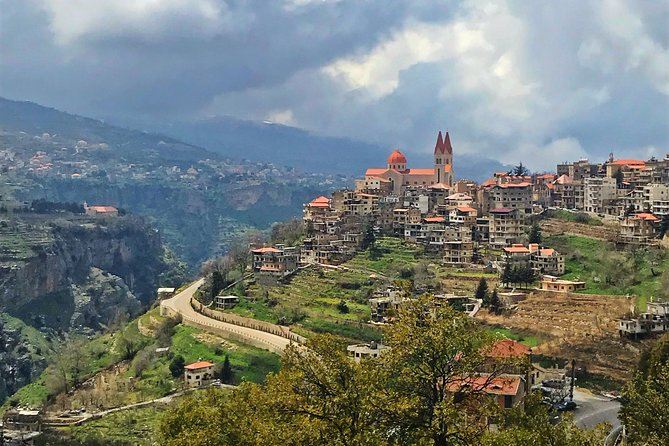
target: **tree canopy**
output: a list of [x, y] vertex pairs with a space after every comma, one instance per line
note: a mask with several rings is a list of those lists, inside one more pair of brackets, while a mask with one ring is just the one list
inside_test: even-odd
[[[311, 337], [305, 346], [290, 346], [284, 353], [281, 371], [268, 376], [265, 384], [243, 383], [233, 391], [212, 390], [186, 398], [166, 413], [160, 424], [160, 443], [169, 446], [212, 446], [233, 444], [243, 446], [270, 445], [336, 445], [346, 446], [409, 445], [522, 444], [522, 438], [544, 438], [527, 431], [528, 426], [544, 426], [540, 434], [573, 438], [578, 435], [589, 440], [576, 443], [534, 443], [539, 444], [601, 444], [601, 438], [593, 434], [589, 437], [570, 423], [559, 429], [550, 429], [547, 414], [516, 410], [524, 425], [505, 415], [500, 434], [490, 434], [485, 426], [492, 417], [502, 418], [502, 411], [494, 399], [484, 393], [486, 382], [480, 387], [464, 385], [475, 377], [491, 380], [510, 370], [521, 371], [527, 364], [516, 360], [492, 358], [488, 353], [495, 339], [474, 320], [444, 305], [436, 305], [433, 298], [423, 297], [400, 308], [398, 322], [387, 330], [385, 341], [391, 348], [383, 351], [379, 358], [355, 361], [346, 354], [344, 339], [329, 334]], [[496, 435], [505, 435], [500, 441]]]

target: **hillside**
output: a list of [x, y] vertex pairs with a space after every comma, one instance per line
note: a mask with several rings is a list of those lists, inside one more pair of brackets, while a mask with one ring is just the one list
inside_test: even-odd
[[234, 161], [201, 148], [169, 138], [109, 125], [104, 122], [69, 114], [27, 102], [19, 102], [0, 99], [0, 175], [3, 185], [3, 194], [27, 202], [37, 199], [46, 199], [56, 202], [70, 202], [111, 205], [148, 217], [155, 226], [161, 230], [167, 243], [194, 268], [205, 258], [223, 252], [234, 234], [253, 228], [265, 229], [274, 222], [300, 215], [304, 201], [348, 183], [339, 176], [305, 174], [268, 162]]
[[[391, 140], [386, 144], [375, 144], [344, 138], [321, 136], [302, 129], [278, 124], [246, 121], [230, 117], [218, 117], [201, 120], [164, 122], [127, 121], [128, 125], [165, 135], [200, 146], [223, 156], [260, 162], [270, 161], [277, 164], [295, 167], [307, 172], [315, 172], [356, 176], [362, 175], [366, 168], [384, 166], [388, 155], [393, 149]], [[510, 167], [488, 158], [458, 152], [456, 143], [455, 171], [457, 178], [472, 179], [479, 182], [487, 179], [490, 172], [509, 170]], [[434, 161], [432, 157], [433, 147], [402, 147], [409, 158], [412, 166], [432, 166]]]

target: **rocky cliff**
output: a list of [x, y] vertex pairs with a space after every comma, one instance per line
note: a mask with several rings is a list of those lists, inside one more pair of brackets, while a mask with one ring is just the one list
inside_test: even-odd
[[[140, 302], [146, 304], [153, 298], [157, 286], [158, 276], [165, 268], [162, 260], [163, 250], [159, 234], [140, 219], [129, 217], [102, 219], [78, 217], [65, 220], [32, 221], [28, 219], [18, 223], [0, 225], [0, 240], [22, 245], [22, 249], [16, 249], [5, 252], [0, 263], [0, 308], [31, 323], [41, 318], [58, 328], [67, 329], [71, 324], [87, 326], [96, 329], [102, 324], [108, 323], [113, 316], [103, 305], [132, 315], [137, 313]], [[77, 316], [73, 314], [78, 310], [77, 297], [89, 295], [88, 309]], [[94, 313], [107, 316], [90, 318], [91, 325], [87, 324], [86, 314], [91, 312], [91, 305], [101, 306]], [[40, 233], [39, 243], [30, 243]], [[96, 283], [97, 291], [90, 287]]]

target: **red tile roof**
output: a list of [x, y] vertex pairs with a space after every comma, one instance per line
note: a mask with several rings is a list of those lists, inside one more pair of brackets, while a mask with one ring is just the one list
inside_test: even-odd
[[443, 138], [441, 133], [443, 132], [439, 131], [436, 144], [435, 145], [434, 154], [452, 154], [453, 151], [448, 130]]
[[308, 206], [313, 207], [329, 207], [330, 205], [330, 199], [324, 196], [320, 196], [309, 203]]
[[510, 208], [496, 208], [491, 210], [490, 209], [490, 213], [494, 213], [498, 214], [509, 213], [514, 211], [514, 209]]
[[93, 206], [89, 206], [88, 208], [93, 210], [98, 213], [113, 213], [118, 212], [118, 209], [114, 207], [110, 206], [101, 206], [95, 205]]
[[463, 212], [469, 213], [472, 212], [476, 212], [478, 211], [474, 208], [467, 206], [461, 206], [456, 208], [458, 211]]
[[512, 246], [503, 248], [504, 251], [510, 253], [530, 253], [530, 250], [526, 247], [521, 244], [513, 244]]
[[435, 172], [433, 168], [416, 168], [412, 169], [408, 169], [406, 173], [404, 174], [413, 175], [434, 175]]
[[623, 165], [634, 166], [645, 165], [645, 161], [641, 160], [627, 159], [622, 159], [620, 160], [616, 160], [611, 163], [611, 164], [616, 165]]
[[264, 248], [260, 248], [252, 250], [252, 252], [257, 253], [273, 252], [277, 253], [281, 252], [280, 250], [272, 247], [262, 247]]
[[499, 358], [516, 357], [522, 357], [531, 354], [531, 349], [528, 347], [516, 341], [508, 339], [503, 339], [495, 342], [490, 350], [487, 354], [491, 357]]
[[436, 216], [434, 217], [425, 217], [424, 220], [426, 222], [433, 222], [435, 223], [440, 222], [444, 222], [445, 220], [445, 218], [441, 216]]
[[392, 152], [387, 161], [388, 164], [406, 164], [407, 160], [405, 156], [397, 149], [396, 150]]
[[386, 168], [368, 168], [365, 173], [366, 176], [376, 176], [380, 175], [384, 173], [389, 170]]
[[195, 370], [210, 367], [212, 367], [214, 364], [210, 362], [206, 361], [199, 361], [185, 366], [184, 368], [187, 370]]
[[633, 218], [635, 219], [648, 221], [657, 222], [661, 220], [658, 217], [651, 213], [637, 213], [639, 214], [635, 214]]
[[500, 376], [492, 378], [486, 374], [479, 376], [465, 378], [459, 381], [449, 383], [448, 389], [454, 392], [461, 391], [465, 389], [470, 389], [471, 391], [497, 395], [517, 395], [520, 388], [521, 378], [517, 376]]

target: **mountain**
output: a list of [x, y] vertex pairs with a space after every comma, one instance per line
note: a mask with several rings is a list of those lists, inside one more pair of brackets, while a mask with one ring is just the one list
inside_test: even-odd
[[342, 177], [320, 174], [307, 174], [269, 162], [236, 161], [189, 143], [173, 138], [111, 125], [105, 122], [66, 113], [32, 103], [0, 99], [0, 200], [8, 198], [29, 202], [38, 198], [54, 202], [69, 202], [110, 205], [147, 217], [160, 230], [167, 244], [193, 267], [203, 260], [224, 250], [233, 236], [252, 228], [265, 229], [275, 222], [301, 215], [303, 203], [353, 182]]
[[[124, 120], [124, 124], [162, 134], [206, 148], [211, 151], [227, 157], [255, 161], [270, 161], [274, 163], [298, 168], [304, 171], [359, 176], [369, 167], [383, 167], [392, 147], [344, 138], [330, 137], [317, 135], [302, 129], [268, 122], [261, 123], [236, 119], [231, 117], [217, 117], [202, 120], [165, 122]], [[457, 153], [456, 146], [455, 161], [456, 178], [464, 178], [480, 181], [489, 178], [492, 172], [506, 170], [510, 168], [494, 160], [476, 156]], [[433, 162], [431, 149], [424, 153], [407, 152], [411, 166], [431, 166]]]

